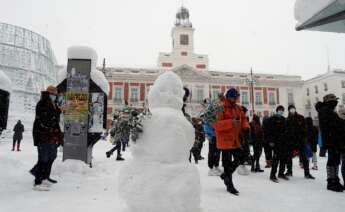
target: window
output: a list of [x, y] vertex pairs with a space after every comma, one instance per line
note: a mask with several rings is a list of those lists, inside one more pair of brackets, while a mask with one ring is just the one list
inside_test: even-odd
[[189, 54], [186, 52], [181, 52], [181, 56], [187, 56]]
[[114, 97], [114, 101], [117, 102], [122, 102], [122, 88], [115, 88]]
[[310, 94], [310, 89], [308, 87], [306, 90], [306, 95], [309, 96]]
[[131, 90], [130, 102], [138, 102], [138, 88], [131, 88], [131, 89], [130, 92]]
[[342, 96], [342, 104], [344, 104], [345, 106], [345, 93], [343, 93]]
[[294, 105], [294, 98], [293, 93], [288, 93], [288, 105]]
[[318, 86], [316, 86], [318, 85], [314, 86], [315, 90], [315, 94], [318, 94]]
[[204, 90], [202, 88], [198, 88], [200, 89], [197, 89], [197, 102], [202, 103], [204, 98]]
[[345, 88], [345, 80], [344, 80], [340, 83], [342, 84], [342, 88]]
[[218, 94], [221, 93], [217, 90], [213, 90], [213, 91], [212, 95], [213, 93], [212, 98], [213, 99], [215, 100], [218, 99]]
[[327, 83], [324, 83], [324, 91], [328, 91], [328, 87]]
[[248, 92], [241, 92], [241, 103], [244, 105], [248, 105], [249, 104], [248, 97]]
[[165, 67], [172, 67], [173, 66], [172, 63], [162, 63], [162, 66]]
[[269, 94], [269, 105], [276, 105], [276, 103], [275, 94], [271, 92]]
[[188, 35], [184, 34], [181, 34], [180, 37], [180, 45], [188, 45], [189, 43], [189, 39]]
[[204, 64], [198, 64], [197, 63], [196, 68], [201, 69], [205, 69], [206, 67], [206, 65]]
[[260, 92], [256, 92], [255, 95], [255, 104], [258, 105], [262, 105], [262, 93]]

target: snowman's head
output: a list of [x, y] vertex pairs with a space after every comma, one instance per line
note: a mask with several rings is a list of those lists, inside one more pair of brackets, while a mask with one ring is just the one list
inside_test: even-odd
[[178, 110], [182, 110], [181, 109], [183, 105], [183, 97], [184, 93], [183, 86], [182, 82], [178, 75], [171, 71], [167, 71], [167, 72], [159, 76], [150, 90], [148, 97], [149, 108], [151, 109], [164, 107], [173, 108]]

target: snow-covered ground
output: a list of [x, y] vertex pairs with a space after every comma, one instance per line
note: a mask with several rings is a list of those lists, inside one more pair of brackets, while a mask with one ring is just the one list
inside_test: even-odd
[[[107, 159], [104, 152], [112, 145], [102, 140], [95, 146], [94, 157], [94, 168], [90, 169], [81, 162], [73, 161], [61, 162], [61, 152], [54, 165], [52, 177], [57, 179], [59, 183], [53, 186], [49, 192], [40, 192], [32, 190], [33, 178], [28, 172], [36, 161], [37, 155], [36, 150], [32, 144], [31, 134], [26, 131], [22, 145], [22, 152], [11, 152], [11, 138], [0, 141], [0, 212], [7, 212], [21, 211], [30, 212], [73, 212], [124, 211], [126, 207], [124, 201], [119, 198], [117, 177], [119, 169], [128, 161], [116, 162], [115, 158]], [[247, 176], [234, 175], [234, 182], [241, 195], [237, 197], [226, 192], [222, 181], [217, 177], [211, 177], [207, 176], [208, 169], [206, 160], [200, 162], [198, 166], [200, 172], [202, 187], [202, 205], [203, 212], [242, 212], [246, 211], [265, 212], [303, 212], [340, 212], [345, 210], [345, 193], [334, 193], [326, 190], [326, 176], [325, 169], [326, 159], [322, 158], [318, 160], [320, 171], [311, 171], [317, 179], [313, 181], [305, 180], [301, 169], [297, 167], [295, 160], [294, 177], [289, 181], [283, 181], [278, 184], [273, 183], [268, 180], [268, 170], [260, 174], [251, 174]], [[128, 151], [123, 155], [127, 160], [131, 157]], [[206, 142], [202, 155], [206, 156], [207, 148]]]

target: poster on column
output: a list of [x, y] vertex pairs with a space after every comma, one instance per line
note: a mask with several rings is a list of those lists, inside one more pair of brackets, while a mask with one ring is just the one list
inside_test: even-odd
[[89, 128], [89, 132], [92, 133], [102, 133], [103, 131], [103, 126], [104, 118], [103, 120], [104, 108], [104, 94], [102, 93], [91, 93], [90, 100]]
[[89, 120], [88, 122], [89, 100], [89, 88], [90, 80], [91, 64], [91, 60], [77, 59], [69, 59], [67, 67], [67, 91], [65, 95], [64, 120], [64, 149], [63, 160], [70, 159], [76, 159], [80, 160], [87, 161], [87, 152], [88, 128]]

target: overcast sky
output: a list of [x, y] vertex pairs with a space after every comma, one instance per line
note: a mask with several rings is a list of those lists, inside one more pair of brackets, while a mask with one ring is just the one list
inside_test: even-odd
[[[190, 10], [191, 20], [195, 29], [195, 52], [203, 54], [209, 54], [211, 70], [224, 71], [249, 71], [252, 66], [255, 72], [302, 75], [304, 80], [327, 71], [327, 48], [331, 66], [335, 68], [345, 68], [345, 35], [341, 34], [314, 32], [297, 32], [293, 29], [296, 23], [294, 19], [294, 0], [184, 0], [184, 5]], [[72, 45], [88, 45], [96, 49], [100, 58], [97, 64], [101, 65], [101, 58], [106, 57], [108, 66], [125, 67], [156, 67], [159, 51], [171, 51], [171, 31], [175, 18], [176, 11], [181, 4], [181, 0], [0, 0], [0, 21], [24, 27], [34, 31], [46, 37], [51, 43], [59, 64], [66, 64], [66, 49]]]

